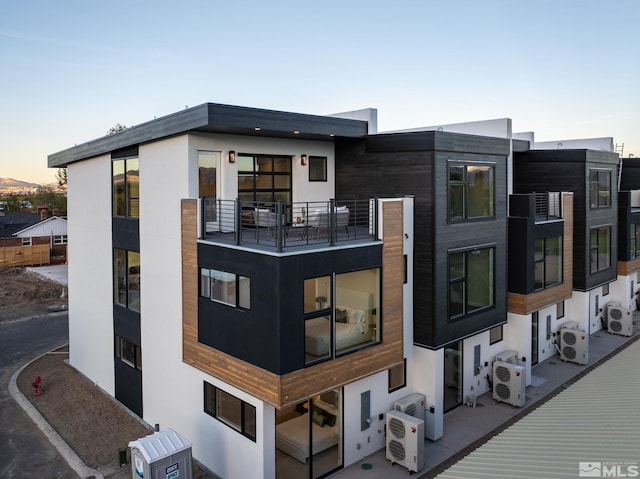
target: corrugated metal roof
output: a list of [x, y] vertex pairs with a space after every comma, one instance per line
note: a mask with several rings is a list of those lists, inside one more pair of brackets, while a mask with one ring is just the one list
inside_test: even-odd
[[[608, 477], [625, 477], [626, 468], [630, 465], [637, 467], [640, 462], [640, 405], [638, 399], [640, 395], [640, 342], [636, 342], [592, 371], [541, 406], [499, 434], [439, 475], [436, 479], [517, 478], [574, 479], [580, 477], [580, 466], [584, 471], [596, 469], [589, 477], [604, 477], [613, 471], [614, 475]], [[609, 469], [620, 465], [620, 469]], [[596, 475], [601, 467], [601, 474]]]

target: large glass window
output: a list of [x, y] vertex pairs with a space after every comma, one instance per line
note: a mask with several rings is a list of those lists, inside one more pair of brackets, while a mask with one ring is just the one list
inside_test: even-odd
[[256, 407], [206, 382], [204, 382], [204, 412], [210, 415], [255, 442], [256, 440]]
[[112, 161], [112, 188], [113, 216], [119, 216], [139, 218], [139, 162], [138, 158], [134, 158], [120, 159]]
[[380, 268], [365, 270], [306, 279], [304, 283], [305, 354], [307, 365], [321, 360], [329, 359], [373, 343], [380, 341]]
[[611, 170], [590, 169], [590, 204], [591, 208], [607, 208], [611, 206]]
[[611, 266], [611, 240], [610, 242], [611, 231], [611, 227], [600, 227], [590, 229], [590, 272], [593, 273], [607, 269]]
[[449, 254], [449, 317], [455, 319], [482, 309], [492, 306], [494, 302], [494, 247], [488, 247], [452, 253]]
[[535, 273], [534, 272], [535, 290], [541, 290], [556, 285], [562, 282], [562, 263], [563, 259], [562, 248], [562, 236], [543, 238], [535, 240], [534, 251]]
[[450, 162], [448, 170], [449, 208], [449, 221], [454, 222], [480, 218], [494, 217], [494, 198], [495, 194], [494, 175], [494, 165], [483, 165], [461, 164]]
[[238, 159], [238, 197], [245, 202], [273, 203], [280, 200], [287, 204], [291, 204], [291, 165], [292, 161], [290, 156], [272, 156], [239, 154]]
[[213, 301], [229, 305], [230, 306], [250, 309], [250, 278], [233, 273], [212, 269], [200, 268], [200, 295], [209, 298]]
[[140, 311], [140, 253], [116, 248], [114, 251], [114, 299], [115, 303], [138, 312]]

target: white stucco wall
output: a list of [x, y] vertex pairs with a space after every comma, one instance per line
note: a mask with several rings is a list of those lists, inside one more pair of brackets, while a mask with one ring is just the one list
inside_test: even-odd
[[68, 165], [68, 188], [71, 193], [68, 198], [68, 236], [75, 239], [68, 245], [69, 323], [70, 363], [111, 395], [115, 395], [113, 356], [113, 302], [111, 176], [111, 163], [109, 155]]
[[[225, 148], [220, 144], [204, 143], [198, 138], [184, 135], [140, 147], [140, 199], [141, 322], [144, 418], [149, 424], [159, 424], [161, 428], [171, 427], [189, 439], [193, 445], [193, 456], [221, 477], [269, 477], [275, 469], [272, 446], [269, 455], [265, 455], [264, 425], [268, 424], [273, 432], [274, 417], [273, 408], [265, 408], [262, 402], [182, 362], [182, 273], [180, 199], [197, 197], [197, 149]], [[258, 437], [256, 443], [203, 412], [203, 384], [204, 380], [256, 407]], [[220, 170], [223, 175], [226, 165], [222, 164]]]

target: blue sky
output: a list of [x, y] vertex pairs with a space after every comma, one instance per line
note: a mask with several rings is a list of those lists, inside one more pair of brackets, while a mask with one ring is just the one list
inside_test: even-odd
[[374, 0], [273, 1], [137, 0], [98, 2], [84, 0], [22, 1], [1, 3], [0, 9], [0, 176], [39, 182], [54, 181], [55, 170], [46, 168], [47, 155], [101, 136], [117, 123], [130, 126], [192, 106], [213, 102], [315, 114], [324, 114], [370, 107], [377, 108], [379, 131], [506, 117], [512, 118], [514, 131], [535, 131], [537, 141], [612, 136], [615, 143], [624, 144], [624, 154], [640, 155], [640, 1], [634, 0], [527, 0], [380, 1]]

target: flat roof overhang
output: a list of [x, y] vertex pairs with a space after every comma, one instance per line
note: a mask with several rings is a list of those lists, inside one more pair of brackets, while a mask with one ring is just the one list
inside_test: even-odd
[[327, 141], [332, 141], [336, 138], [364, 138], [367, 134], [369, 124], [365, 121], [317, 115], [311, 115], [220, 104], [206, 103], [201, 105], [168, 115], [61, 151], [48, 156], [48, 167], [56, 168], [121, 149], [191, 132], [200, 132]]

